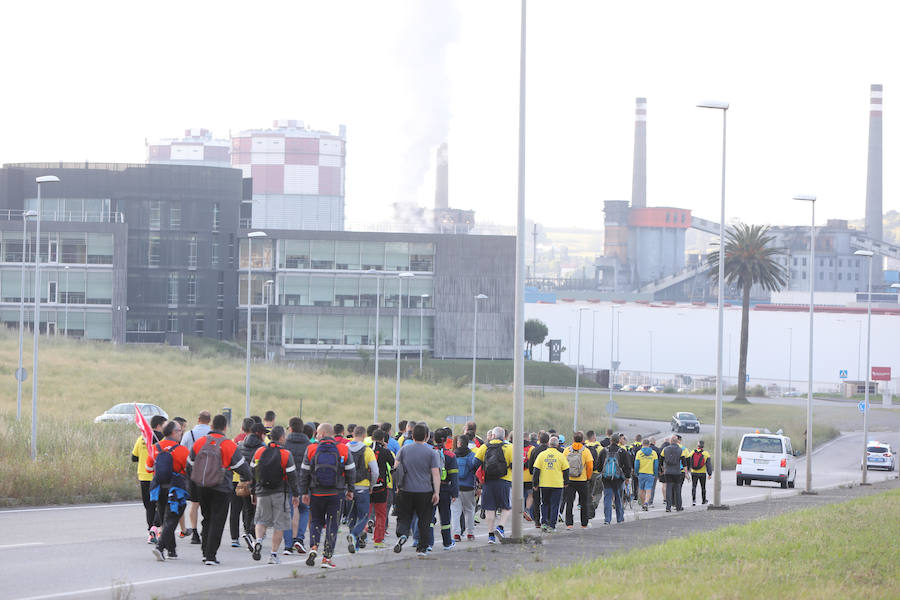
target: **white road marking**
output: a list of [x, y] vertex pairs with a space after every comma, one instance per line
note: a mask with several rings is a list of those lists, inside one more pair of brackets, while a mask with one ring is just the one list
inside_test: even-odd
[[4, 545], [0, 545], [0, 550], [7, 549], [19, 548], [23, 547], [34, 546], [44, 545], [44, 542], [33, 542], [31, 543], [10, 544]]
[[0, 510], [0, 516], [7, 514], [20, 513], [54, 511], [93, 509], [113, 509], [119, 507], [129, 507], [144, 506], [140, 503], [129, 503], [127, 504], [110, 504], [90, 505], [54, 507], [34, 508], [20, 509]]

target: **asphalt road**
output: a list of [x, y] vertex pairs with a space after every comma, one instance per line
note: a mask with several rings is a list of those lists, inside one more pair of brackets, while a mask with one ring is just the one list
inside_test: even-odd
[[[206, 567], [201, 564], [199, 547], [179, 542], [179, 560], [158, 564], [151, 554], [143, 526], [143, 508], [139, 503], [0, 510], [0, 576], [3, 582], [3, 597], [37, 599], [64, 598], [175, 598], [187, 593], [221, 588], [255, 581], [291, 577], [294, 570], [303, 573], [309, 571], [300, 558], [283, 556], [283, 565], [272, 566], [252, 561], [246, 550], [224, 547], [219, 551], [220, 567]], [[814, 456], [814, 487], [823, 489], [859, 480], [862, 433], [849, 433], [818, 449]], [[734, 472], [723, 472], [722, 485], [723, 502], [737, 504], [798, 494], [803, 485], [805, 473], [802, 458], [797, 471], [797, 490], [782, 490], [775, 484], [754, 483], [751, 487], [736, 487]], [[354, 556], [347, 555], [345, 550], [334, 557], [339, 567], [345, 568], [408, 557], [410, 552], [399, 555], [389, 551], [366, 550]], [[870, 482], [896, 477], [896, 473], [870, 472]], [[480, 538], [472, 545], [486, 544], [486, 528], [481, 524], [477, 529]], [[658, 497], [651, 516], [664, 518]], [[689, 487], [684, 486], [687, 510], [702, 510], [691, 507]], [[634, 426], [646, 428], [645, 421]]]

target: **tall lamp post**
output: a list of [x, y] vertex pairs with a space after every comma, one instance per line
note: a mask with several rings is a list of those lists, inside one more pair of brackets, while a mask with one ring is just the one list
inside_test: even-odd
[[378, 416], [378, 397], [379, 357], [380, 317], [381, 273], [374, 269], [369, 269], [365, 272], [376, 277], [375, 321], [374, 352], [375, 353], [374, 366], [374, 388], [373, 419], [373, 423], [379, 423]]
[[415, 275], [411, 272], [400, 272], [398, 275], [398, 301], [397, 332], [396, 341], [397, 351], [396, 358], [397, 366], [396, 364], [395, 409], [395, 422], [394, 426], [399, 430], [400, 382], [401, 341], [402, 337], [402, 316], [403, 290], [402, 285], [403, 279], [408, 279]]
[[428, 294], [420, 294], [420, 336], [419, 343], [420, 347], [419, 356], [419, 371], [421, 375], [423, 368], [423, 360], [424, 338], [423, 339], [424, 331], [424, 308], [425, 300], [431, 296]]
[[697, 107], [718, 110], [722, 110], [722, 164], [719, 239], [718, 288], [718, 305], [717, 309], [718, 323], [716, 369], [715, 435], [714, 464], [713, 503], [710, 508], [722, 508], [721, 490], [722, 418], [723, 414], [722, 399], [723, 394], [722, 363], [724, 324], [724, 304], [725, 218], [726, 150], [727, 112], [730, 105], [726, 102], [712, 101], [697, 103]]
[[813, 396], [813, 352], [814, 312], [815, 266], [815, 209], [816, 195], [795, 195], [792, 200], [809, 202], [811, 207], [810, 248], [810, 257], [811, 273], [809, 291], [809, 335], [808, 378], [807, 411], [806, 438], [806, 479], [805, 494], [812, 494], [812, 464], [813, 430], [812, 412]]
[[248, 266], [247, 289], [247, 319], [246, 352], [245, 409], [245, 418], [250, 417], [250, 383], [251, 361], [251, 326], [252, 294], [252, 267], [253, 263], [252, 252], [252, 241], [256, 238], [263, 238], [267, 237], [267, 233], [260, 231], [248, 232]]
[[475, 420], [475, 401], [476, 381], [477, 359], [477, 334], [478, 312], [479, 300], [483, 300], [489, 298], [484, 294], [479, 294], [474, 297], [474, 305], [473, 342], [472, 373], [471, 392], [471, 415], [470, 420]]
[[27, 251], [27, 220], [37, 216], [37, 212], [33, 210], [23, 212], [23, 237], [20, 292], [20, 306], [18, 360], [18, 368], [16, 372], [17, 386], [17, 421], [21, 421], [22, 389], [22, 384], [26, 376], [23, 366], [23, 348], [24, 326], [25, 286], [25, 267]]
[[866, 369], [864, 400], [864, 410], [863, 414], [864, 420], [863, 442], [862, 449], [862, 485], [867, 485], [867, 470], [868, 420], [870, 408], [869, 401], [869, 394], [871, 371], [870, 361], [871, 347], [871, 318], [872, 270], [874, 255], [873, 251], [863, 250], [858, 250], [853, 253], [858, 256], [867, 257], [869, 261], [867, 295], [867, 336]]
[[264, 336], [265, 340], [264, 344], [265, 360], [267, 363], [269, 360], [268, 346], [269, 338], [269, 306], [271, 302], [274, 289], [275, 280], [267, 280], [264, 284], [265, 306], [265, 332]]
[[33, 328], [33, 366], [31, 453], [32, 460], [36, 460], [37, 452], [37, 414], [38, 380], [39, 337], [40, 323], [40, 290], [41, 280], [40, 276], [41, 250], [40, 226], [41, 222], [41, 184], [61, 181], [56, 175], [38, 176], [35, 180], [37, 184], [37, 208], [35, 242], [36, 249], [35, 258], [34, 307]]
[[581, 331], [582, 327], [581, 318], [583, 311], [591, 309], [585, 308], [578, 308], [578, 343], [576, 355], [576, 367], [574, 413], [573, 420], [573, 434], [578, 431], [578, 412], [580, 384], [580, 377], [579, 379], [580, 370]]

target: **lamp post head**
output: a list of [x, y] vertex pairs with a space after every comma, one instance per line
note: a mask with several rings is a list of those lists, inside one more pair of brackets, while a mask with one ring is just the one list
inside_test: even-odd
[[265, 285], [271, 285], [275, 283], [274, 280], [270, 280], [272, 279], [265, 281]]
[[35, 180], [38, 184], [43, 183], [55, 182], [59, 182], [61, 180], [57, 176], [51, 175], [46, 175], [44, 176], [40, 176], [35, 178]]
[[728, 110], [729, 106], [729, 103], [720, 101], [714, 101], [709, 100], [705, 101], [697, 102], [696, 107], [703, 108], [715, 109], [724, 110]]
[[398, 273], [398, 277], [403, 278], [409, 278], [414, 277], [414, 273], [406, 271], [404, 272], [400, 272]]
[[806, 201], [814, 203], [818, 198], [814, 195], [806, 195], [801, 194], [792, 196], [792, 200], [799, 201]]
[[477, 300], [481, 300], [488, 299], [488, 296], [482, 293], [479, 294], [475, 296], [476, 301]]
[[854, 255], [858, 256], [862, 256], [866, 257], [871, 258], [874, 256], [874, 252], [867, 250], [858, 250], [854, 252]]
[[33, 210], [29, 210], [24, 212], [23, 213], [23, 219], [36, 218], [38, 215], [37, 211]]
[[258, 238], [267, 237], [266, 233], [262, 231], [252, 231], [254, 232], [249, 232], [247, 235], [248, 238]]
[[425, 293], [423, 294], [422, 294], [419, 296], [423, 299], [429, 298], [430, 296], [429, 294]]
[[900, 283], [894, 283], [889, 287], [894, 288], [900, 288]]

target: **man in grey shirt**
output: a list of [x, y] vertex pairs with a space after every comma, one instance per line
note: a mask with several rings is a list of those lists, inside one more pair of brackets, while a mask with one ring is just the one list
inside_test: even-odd
[[432, 526], [431, 520], [433, 509], [439, 502], [440, 478], [440, 455], [425, 442], [429, 432], [427, 425], [419, 422], [413, 429], [413, 443], [403, 446], [397, 456], [395, 467], [395, 479], [398, 489], [398, 514], [397, 529], [398, 541], [394, 548], [395, 554], [400, 552], [410, 533], [410, 526], [414, 513], [418, 521], [418, 535], [417, 556], [425, 558], [429, 535], [429, 530]]
[[[192, 481], [188, 480], [189, 489], [187, 507], [182, 516], [182, 527], [185, 513], [188, 517], [191, 528], [192, 535], [191, 544], [201, 544], [201, 539], [198, 533], [197, 526], [199, 507], [198, 496], [199, 492], [196, 490], [196, 486]], [[187, 446], [189, 453], [197, 440], [206, 436], [210, 431], [211, 413], [207, 410], [203, 410], [198, 414], [197, 421], [197, 425], [192, 429], [184, 434], [180, 445]]]
[[671, 512], [673, 505], [677, 511], [682, 511], [681, 479], [683, 467], [682, 456], [683, 452], [680, 446], [678, 445], [676, 436], [672, 436], [670, 444], [663, 449], [663, 469], [667, 480], [666, 495], [666, 512]]

